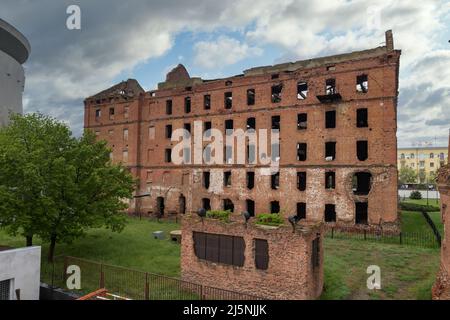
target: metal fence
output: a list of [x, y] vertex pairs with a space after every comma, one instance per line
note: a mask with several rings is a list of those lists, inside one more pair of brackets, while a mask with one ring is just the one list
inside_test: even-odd
[[385, 232], [377, 230], [360, 230], [356, 231], [353, 229], [348, 229], [340, 227], [338, 228], [328, 228], [325, 234], [326, 237], [331, 238], [350, 240], [354, 240], [371, 241], [381, 243], [405, 245], [416, 246], [428, 248], [440, 248], [440, 239], [432, 232], [399, 232], [395, 233], [391, 232]]
[[262, 300], [262, 298], [253, 295], [206, 286], [161, 275], [96, 262], [79, 258], [71, 257], [62, 257], [60, 256], [55, 258], [53, 263], [43, 262], [41, 270], [41, 281], [50, 285], [54, 288], [59, 288], [63, 289], [67, 288], [66, 282], [68, 278], [66, 271], [68, 266], [75, 265], [80, 267], [81, 275], [81, 290], [67, 290], [82, 296], [96, 291], [100, 289], [105, 289], [112, 294], [129, 299], [138, 300]]

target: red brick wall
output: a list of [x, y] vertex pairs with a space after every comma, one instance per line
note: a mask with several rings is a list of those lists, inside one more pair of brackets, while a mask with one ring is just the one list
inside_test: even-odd
[[[268, 299], [292, 300], [313, 299], [320, 297], [323, 286], [323, 249], [320, 245], [320, 265], [313, 271], [311, 259], [312, 249], [312, 241], [319, 236], [321, 245], [323, 241], [323, 228], [321, 224], [298, 226], [296, 234], [292, 232], [292, 228], [286, 226], [275, 229], [266, 229], [254, 225], [250, 221], [246, 229], [243, 222], [239, 221], [227, 223], [209, 219], [202, 221], [197, 216], [186, 216], [183, 220], [182, 228], [181, 273], [183, 280], [199, 283], [206, 286], [210, 286], [249, 294]], [[193, 240], [193, 231], [244, 237], [245, 243], [245, 261], [243, 267], [230, 266], [198, 259], [194, 253]], [[255, 266], [254, 239], [263, 239], [268, 241], [269, 250], [269, 265], [267, 270], [258, 270]]]

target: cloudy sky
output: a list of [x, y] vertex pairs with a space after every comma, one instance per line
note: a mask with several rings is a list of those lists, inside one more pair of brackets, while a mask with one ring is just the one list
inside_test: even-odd
[[[384, 30], [393, 29], [395, 47], [402, 50], [398, 115], [398, 137], [400, 147], [419, 142], [431, 142], [446, 146], [450, 121], [450, 2], [434, 0], [411, 1], [407, 0], [341, 0], [331, 1], [277, 0], [160, 0], [126, 0], [0, 0], [0, 17], [17, 27], [31, 41], [32, 55], [26, 65], [27, 80], [24, 101], [25, 112], [41, 111], [68, 122], [75, 134], [80, 134], [83, 124], [83, 99], [124, 79], [136, 78], [146, 90], [154, 89], [172, 67], [182, 62], [193, 76], [212, 78], [236, 75], [251, 67], [376, 47], [384, 44]], [[67, 7], [75, 4], [81, 8], [81, 30], [66, 29]]]

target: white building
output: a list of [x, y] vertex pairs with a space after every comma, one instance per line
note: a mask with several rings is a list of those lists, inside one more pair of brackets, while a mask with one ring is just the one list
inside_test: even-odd
[[22, 113], [23, 108], [22, 103], [22, 95], [24, 90], [25, 80], [24, 69], [22, 65], [28, 59], [30, 51], [30, 45], [27, 39], [17, 30], [5, 21], [0, 18], [0, 126], [4, 125], [8, 123], [10, 113]]
[[40, 280], [41, 247], [24, 247], [26, 248], [10, 249], [0, 248], [0, 300], [39, 300]]

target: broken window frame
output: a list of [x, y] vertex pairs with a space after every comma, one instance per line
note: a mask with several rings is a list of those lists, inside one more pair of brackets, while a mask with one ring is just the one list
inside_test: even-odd
[[363, 75], [358, 75], [356, 78], [356, 91], [360, 93], [367, 93], [368, 91], [368, 75], [366, 74], [361, 74]]
[[303, 81], [299, 81], [297, 84], [297, 99], [299, 100], [303, 100], [307, 99], [308, 95], [308, 83]]
[[271, 175], [271, 189], [274, 190], [278, 190], [280, 187], [280, 172], [278, 172]]
[[366, 108], [358, 108], [356, 111], [356, 127], [359, 128], [366, 128], [369, 126], [368, 123], [368, 109]]
[[[359, 201], [355, 202], [355, 225], [368, 225], [369, 220], [368, 213], [368, 202], [366, 201]], [[363, 215], [362, 217], [360, 216]]]
[[249, 117], [251, 118], [247, 118], [246, 125], [246, 129], [249, 130], [256, 130], [256, 118], [254, 117]]
[[335, 223], [337, 220], [336, 208], [335, 204], [325, 204], [324, 221], [327, 223]]
[[307, 143], [297, 143], [297, 161], [302, 161], [302, 162], [307, 160]]
[[330, 190], [332, 190], [336, 188], [336, 175], [335, 171], [326, 171], [325, 174], [325, 189]]
[[222, 206], [223, 204], [223, 210], [225, 211], [230, 210], [233, 214], [235, 207], [235, 206], [232, 200], [230, 199], [223, 199]]
[[352, 189], [354, 194], [357, 195], [362, 195], [364, 196], [369, 194], [371, 190], [373, 181], [373, 177], [371, 173], [366, 171], [362, 171], [360, 172], [356, 172], [353, 174], [352, 183]]
[[165, 162], [167, 163], [171, 163], [172, 161], [171, 156], [172, 150], [168, 148], [166, 149], [165, 150]]
[[225, 109], [232, 109], [233, 105], [233, 95], [231, 91], [224, 93], [224, 105]]
[[224, 186], [227, 187], [231, 187], [232, 183], [232, 172], [230, 171], [226, 171], [222, 174], [224, 174]]
[[336, 127], [337, 118], [337, 114], [336, 110], [330, 110], [325, 112], [325, 128], [328, 129], [335, 129]]
[[211, 96], [210, 94], [206, 94], [205, 96], [204, 94], [204, 100], [203, 102], [204, 110], [210, 110], [211, 108]]
[[192, 101], [191, 97], [187, 96], [189, 97], [185, 97], [184, 104], [184, 110], [186, 114], [191, 113], [192, 107]]
[[251, 199], [246, 199], [246, 209], [248, 213], [249, 213], [251, 217], [254, 217], [255, 215], [255, 201]]
[[271, 102], [274, 103], [280, 103], [282, 100], [282, 98], [283, 84], [279, 83], [280, 84], [275, 84], [271, 86]]
[[209, 189], [210, 183], [210, 173], [209, 171], [205, 171], [204, 173], [203, 171], [202, 178], [202, 184], [205, 189]]
[[296, 216], [300, 219], [306, 219], [306, 214], [307, 206], [305, 202], [297, 202], [296, 207], [297, 205], [297, 211]]
[[337, 93], [336, 83], [336, 79], [334, 78], [328, 78], [330, 79], [326, 79], [325, 84], [325, 94], [328, 95], [333, 95]]
[[[279, 201], [278, 201], [275, 200], [270, 202], [270, 210], [271, 212], [269, 213], [275, 214], [279, 214], [281, 210], [281, 209]], [[277, 207], [278, 209], [278, 210], [276, 209]], [[276, 211], [278, 212], [275, 212]]]
[[300, 113], [298, 114], [297, 115], [297, 129], [300, 130], [306, 130], [307, 128], [307, 113]]
[[171, 124], [167, 125], [165, 127], [165, 135], [166, 139], [171, 139], [172, 137], [172, 132], [173, 128]]
[[254, 188], [255, 184], [255, 172], [251, 171], [248, 171], [246, 174], [246, 183], [247, 189], [252, 190]]
[[297, 172], [297, 189], [300, 191], [305, 191], [307, 186], [307, 172], [305, 171], [300, 171], [302, 172]]
[[256, 93], [255, 89], [248, 89], [247, 92], [247, 104], [248, 106], [252, 106], [255, 105], [256, 99]]
[[209, 198], [202, 198], [202, 208], [206, 210], [206, 211], [210, 211], [211, 209], [211, 202]]
[[166, 100], [166, 115], [172, 115], [173, 111], [173, 102], [170, 98], [169, 100]]
[[281, 131], [281, 117], [280, 115], [276, 115], [271, 117], [271, 128], [272, 130], [276, 130]]
[[364, 161], [368, 160], [369, 154], [369, 150], [368, 141], [366, 140], [359, 140], [356, 142], [356, 146], [357, 150], [356, 151], [357, 155], [357, 159], [360, 161]]
[[334, 141], [328, 141], [326, 142], [325, 143], [325, 160], [328, 161], [332, 161], [336, 160], [336, 144], [338, 144]]

